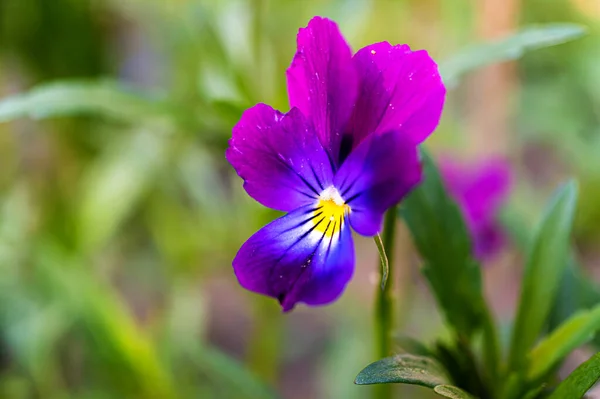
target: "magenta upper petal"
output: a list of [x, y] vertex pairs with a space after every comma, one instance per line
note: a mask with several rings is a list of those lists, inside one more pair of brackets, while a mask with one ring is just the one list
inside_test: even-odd
[[334, 22], [320, 17], [314, 17], [305, 28], [300, 29], [297, 38], [297, 50], [290, 67], [287, 71], [288, 92], [291, 106], [299, 108], [306, 116], [312, 120], [319, 138], [331, 156], [334, 163], [337, 163], [343, 130], [350, 116], [357, 93], [358, 87], [357, 75], [352, 63], [351, 50]]
[[425, 51], [411, 51], [408, 45], [399, 45], [393, 46], [386, 42], [381, 42], [364, 47], [354, 55], [353, 62], [358, 73], [360, 84], [359, 96], [347, 130], [353, 139], [354, 147], [368, 135], [374, 132], [399, 131], [408, 136], [417, 144], [425, 140], [433, 131], [439, 123], [445, 98], [445, 89], [436, 64]]
[[233, 261], [233, 267], [238, 280], [243, 287], [251, 291], [277, 298], [280, 302], [284, 311], [290, 311], [299, 301], [311, 305], [322, 305], [334, 301], [342, 292], [352, 276], [354, 267], [354, 251], [350, 229], [346, 222], [340, 227], [328, 226], [336, 234], [328, 234], [316, 228], [321, 216], [314, 205], [308, 205], [300, 208], [272, 222], [260, 230], [244, 243]]
[[321, 145], [313, 128], [299, 110], [295, 108], [285, 115], [264, 104], [258, 104], [245, 112], [233, 131], [226, 154], [226, 158], [244, 180], [244, 187], [250, 196], [265, 206], [282, 211], [289, 211], [309, 203], [313, 203], [322, 190], [331, 184], [332, 174], [332, 167], [328, 157]]
[[410, 138], [398, 131], [393, 131], [380, 134], [370, 135], [351, 153], [334, 178], [334, 184], [338, 189], [343, 199], [350, 207], [349, 221], [352, 227], [361, 235], [372, 236], [380, 232], [383, 216], [386, 210], [397, 203], [413, 188], [421, 181], [422, 171], [417, 147]]

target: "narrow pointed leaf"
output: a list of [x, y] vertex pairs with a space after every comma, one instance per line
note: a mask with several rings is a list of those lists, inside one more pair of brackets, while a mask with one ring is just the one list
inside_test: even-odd
[[40, 119], [60, 116], [83, 115], [96, 115], [130, 123], [139, 123], [150, 118], [156, 121], [169, 116], [170, 108], [159, 99], [154, 99], [146, 93], [137, 92], [110, 81], [80, 81], [72, 80], [40, 85], [25, 93], [16, 95], [0, 100], [0, 122], [5, 122], [20, 118], [28, 117], [34, 119]]
[[[551, 309], [549, 320], [549, 329], [553, 330], [579, 310], [590, 309], [600, 302], [600, 288], [594, 280], [590, 278], [578, 263], [571, 257], [568, 266], [560, 280], [559, 287], [554, 304]], [[595, 346], [599, 346], [600, 342], [597, 334], [594, 340]]]
[[529, 357], [528, 379], [534, 381], [544, 377], [547, 373], [552, 371], [573, 350], [591, 340], [596, 332], [600, 331], [600, 305], [589, 311], [582, 311], [570, 318], [560, 326], [541, 342], [530, 352]]
[[[552, 331], [578, 311], [591, 309], [600, 302], [600, 286], [594, 281], [577, 261], [574, 256], [574, 249], [572, 248], [566, 268], [561, 277], [553, 305], [551, 307], [548, 322], [548, 331]], [[509, 205], [503, 214], [504, 224], [511, 229], [511, 236], [516, 237], [514, 242], [519, 245], [521, 250], [525, 250], [527, 243], [531, 241], [532, 234], [531, 230], [524, 221], [526, 218], [522, 211], [515, 210], [515, 204]], [[600, 346], [600, 336], [597, 334], [593, 341], [596, 346]]]
[[153, 134], [146, 131], [136, 131], [122, 136], [113, 142], [105, 151], [87, 170], [78, 197], [77, 206], [75, 210], [79, 243], [83, 251], [91, 251], [103, 245], [117, 229], [147, 192], [155, 183], [157, 174], [164, 166], [168, 160], [168, 142], [164, 135]]
[[472, 258], [470, 238], [458, 206], [447, 194], [438, 171], [431, 158], [425, 152], [423, 156], [424, 182], [408, 196], [404, 202], [401, 212], [412, 234], [414, 242], [423, 259], [424, 265], [422, 269], [448, 322], [455, 330], [468, 335], [480, 327], [484, 321], [485, 309], [482, 293], [480, 265]]
[[588, 360], [582, 364], [568, 376], [565, 380], [560, 383], [554, 392], [550, 395], [549, 399], [557, 399], [572, 398], [574, 399], [583, 398], [585, 394], [600, 378], [600, 353], [597, 353]]
[[509, 365], [514, 370], [524, 367], [525, 357], [529, 350], [533, 346], [546, 322], [557, 291], [559, 280], [567, 265], [570, 248], [570, 236], [577, 198], [577, 187], [573, 181], [559, 188], [548, 206], [530, 245], [527, 263], [525, 268], [516, 320], [512, 336], [509, 359]]
[[441, 63], [440, 67], [442, 76], [447, 85], [455, 85], [463, 74], [490, 64], [517, 59], [529, 51], [559, 44], [575, 39], [584, 35], [586, 30], [583, 26], [570, 23], [555, 23], [538, 26], [527, 27], [516, 33], [501, 40], [475, 45], [465, 49], [453, 57]]

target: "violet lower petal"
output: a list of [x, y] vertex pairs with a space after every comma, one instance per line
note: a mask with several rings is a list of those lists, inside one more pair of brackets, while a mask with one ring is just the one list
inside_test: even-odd
[[258, 104], [245, 112], [233, 131], [226, 154], [226, 158], [244, 180], [244, 187], [250, 196], [265, 206], [282, 211], [289, 211], [309, 203], [313, 203], [323, 189], [331, 184], [332, 174], [332, 166], [311, 125], [298, 109], [294, 108], [285, 115], [264, 104]]
[[354, 251], [350, 228], [347, 223], [338, 224], [340, 220], [330, 221], [324, 220], [316, 205], [308, 205], [295, 210], [265, 226], [244, 243], [233, 261], [234, 270], [240, 284], [248, 290], [273, 297], [279, 300], [284, 311], [290, 311], [299, 301], [311, 305], [323, 305], [333, 301], [339, 297], [352, 276], [354, 267]]
[[354, 147], [368, 135], [374, 132], [397, 130], [411, 137], [415, 144], [421, 143], [431, 134], [438, 124], [441, 115], [446, 92], [436, 64], [425, 51], [411, 51], [408, 45], [399, 45], [393, 46], [386, 42], [381, 42], [364, 47], [354, 55], [353, 61], [359, 76], [359, 95], [347, 131], [353, 137]]
[[405, 135], [400, 132], [394, 131], [380, 134], [370, 135], [351, 153], [334, 178], [334, 184], [350, 208], [349, 220], [352, 227], [361, 235], [372, 236], [380, 232], [383, 216], [386, 210], [397, 203], [412, 189], [421, 181], [422, 171], [417, 146]]
[[338, 27], [333, 21], [319, 17], [314, 17], [305, 28], [300, 29], [297, 38], [297, 51], [290, 66], [287, 71], [287, 82], [290, 105], [297, 107], [309, 118], [313, 121], [317, 133], [323, 145], [331, 155], [333, 160], [337, 164], [343, 129], [350, 116], [357, 93], [358, 82], [356, 72], [352, 64], [352, 56], [350, 48], [341, 34]]

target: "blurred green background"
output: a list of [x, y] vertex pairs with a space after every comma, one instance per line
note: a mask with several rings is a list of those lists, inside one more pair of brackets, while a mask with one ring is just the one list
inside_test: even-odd
[[[0, 398], [364, 398], [371, 388], [352, 385], [357, 372], [374, 359], [371, 335], [373, 293], [377, 288], [377, 255], [372, 240], [358, 239], [356, 275], [341, 300], [327, 308], [299, 308], [283, 316], [276, 302], [241, 290], [231, 270], [231, 260], [244, 239], [277, 215], [250, 200], [223, 156], [231, 130], [243, 110], [261, 101], [287, 111], [285, 70], [294, 55], [296, 31], [317, 14], [335, 19], [354, 50], [376, 41], [410, 44], [413, 49], [425, 48], [440, 62], [470, 44], [504, 37], [526, 25], [551, 22], [576, 22], [587, 26], [589, 35], [576, 41], [527, 54], [521, 61], [488, 67], [466, 77], [450, 90], [441, 126], [427, 143], [433, 153], [473, 159], [491, 156], [507, 156], [514, 167], [516, 185], [504, 218], [511, 232], [527, 230], [555, 185], [570, 175], [579, 179], [581, 192], [574, 242], [586, 274], [600, 276], [600, 66], [600, 2], [596, 0], [117, 0], [0, 0], [0, 100], [22, 92], [9, 106], [39, 110], [0, 125]], [[402, 228], [398, 243], [397, 304], [398, 332], [426, 340], [444, 333], [444, 326], [418, 273], [418, 263], [407, 232]], [[521, 264], [520, 246], [514, 244], [485, 267], [486, 291], [500, 320], [506, 323], [513, 313]], [[399, 397], [431, 397], [421, 388], [397, 388]]]

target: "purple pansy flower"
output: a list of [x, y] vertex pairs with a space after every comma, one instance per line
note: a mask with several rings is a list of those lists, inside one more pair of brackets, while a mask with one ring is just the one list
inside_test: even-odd
[[369, 45], [353, 55], [335, 23], [317, 16], [298, 32], [296, 53], [287, 74], [291, 110], [284, 114], [262, 103], [246, 110], [233, 130], [226, 157], [244, 181], [244, 188], [250, 196], [265, 206], [289, 213], [264, 227], [243, 244], [233, 261], [233, 267], [240, 284], [248, 290], [277, 298], [286, 312], [300, 302], [310, 305], [328, 304], [338, 298], [353, 274], [355, 259], [350, 225], [360, 235], [373, 236], [379, 232], [384, 212], [403, 198], [422, 178], [417, 146], [437, 127], [445, 96], [445, 89], [435, 63], [425, 51], [411, 51], [407, 45], [393, 46], [386, 42]]
[[506, 241], [506, 236], [497, 218], [501, 207], [508, 197], [511, 185], [511, 175], [509, 163], [500, 158], [496, 158], [470, 163], [462, 163], [446, 158], [442, 158], [440, 164], [441, 173], [450, 194], [459, 205], [468, 228], [471, 234], [474, 245], [474, 256], [481, 260], [489, 259], [503, 247]]

